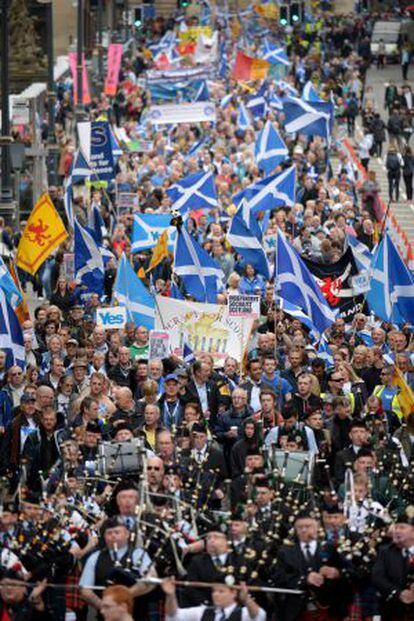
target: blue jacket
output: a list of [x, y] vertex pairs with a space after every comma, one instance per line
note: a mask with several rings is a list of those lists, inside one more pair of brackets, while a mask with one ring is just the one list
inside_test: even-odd
[[250, 279], [245, 276], [243, 276], [240, 282], [239, 289], [240, 293], [252, 295], [256, 294], [264, 295], [265, 289], [266, 284], [264, 279], [259, 273], [252, 279]]

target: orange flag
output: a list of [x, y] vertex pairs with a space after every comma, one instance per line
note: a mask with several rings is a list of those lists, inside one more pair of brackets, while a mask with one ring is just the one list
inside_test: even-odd
[[242, 81], [262, 80], [266, 78], [270, 65], [270, 63], [264, 60], [250, 57], [239, 51], [237, 53], [235, 63], [233, 67], [232, 78]]
[[24, 322], [31, 319], [29, 309], [27, 302], [26, 297], [22, 289], [20, 281], [17, 272], [16, 272], [14, 263], [11, 259], [9, 262], [9, 270], [12, 277], [22, 297], [20, 304], [16, 307], [15, 312], [21, 326]]

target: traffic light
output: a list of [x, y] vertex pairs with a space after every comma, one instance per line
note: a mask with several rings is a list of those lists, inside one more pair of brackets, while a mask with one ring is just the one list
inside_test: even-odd
[[285, 26], [287, 26], [289, 20], [288, 19], [288, 7], [285, 5], [281, 5], [280, 8], [279, 21], [280, 25]]
[[134, 24], [135, 28], [139, 29], [141, 28], [143, 24], [142, 13], [142, 7], [135, 7], [134, 10]]
[[301, 7], [300, 3], [294, 2], [290, 5], [290, 21], [291, 25], [294, 25], [300, 21], [301, 21]]
[[190, 0], [177, 0], [177, 7], [180, 9], [186, 9], [190, 4]]

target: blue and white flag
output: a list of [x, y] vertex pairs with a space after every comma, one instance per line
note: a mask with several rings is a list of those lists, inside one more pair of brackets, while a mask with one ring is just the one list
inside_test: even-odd
[[202, 172], [191, 174], [177, 182], [167, 190], [167, 194], [172, 202], [172, 209], [179, 211], [183, 215], [188, 211], [192, 209], [200, 209], [204, 208], [209, 209], [217, 207], [217, 197], [213, 174], [210, 172]]
[[320, 342], [318, 349], [317, 357], [325, 361], [326, 367], [328, 370], [334, 367], [333, 353], [325, 337], [323, 337]]
[[10, 304], [13, 309], [16, 309], [22, 300], [22, 296], [20, 291], [17, 286], [9, 270], [1, 257], [0, 258], [0, 286], [1, 290], [5, 293]]
[[186, 160], [197, 155], [201, 149], [205, 147], [207, 143], [207, 135], [205, 135], [192, 145], [188, 151], [185, 157]]
[[246, 103], [246, 107], [252, 115], [254, 119], [261, 119], [265, 116], [267, 107], [267, 102], [266, 98], [267, 86], [265, 80], [262, 85], [255, 95], [251, 96]]
[[169, 246], [172, 246], [175, 235], [175, 228], [170, 225], [171, 219], [171, 214], [159, 214], [133, 213], [133, 226], [131, 240], [131, 251], [134, 253], [149, 250], [155, 247], [159, 238], [166, 229], [169, 229], [168, 233], [169, 237]]
[[236, 252], [242, 256], [247, 264], [251, 264], [257, 272], [263, 275], [265, 279], [270, 279], [270, 273], [269, 264], [263, 246], [263, 238], [262, 231], [255, 217], [252, 213], [246, 200], [243, 200], [232, 219], [227, 237], [228, 241], [236, 251]]
[[178, 42], [176, 33], [172, 29], [166, 32], [158, 43], [155, 43], [148, 46], [153, 55], [153, 57], [157, 56], [161, 52], [166, 51], [176, 46], [177, 42]]
[[218, 75], [222, 80], [226, 80], [228, 73], [228, 66], [226, 46], [225, 37], [224, 37], [220, 44], [219, 49], [218, 73]]
[[255, 155], [257, 164], [260, 170], [262, 170], [268, 175], [285, 159], [289, 152], [283, 140], [280, 135], [268, 119], [263, 129], [259, 133], [256, 140], [255, 149]]
[[18, 319], [11, 305], [8, 301], [4, 290], [0, 287], [0, 349], [6, 352], [6, 369], [15, 364], [23, 368], [25, 367], [25, 353], [22, 329]]
[[173, 279], [171, 283], [170, 293], [171, 297], [175, 299], [184, 300], [185, 298], [177, 284], [174, 279]]
[[187, 340], [184, 340], [183, 345], [183, 360], [186, 365], [192, 365], [196, 360], [194, 353]]
[[198, 88], [194, 98], [194, 101], [199, 102], [205, 101], [209, 101], [210, 99], [210, 95], [206, 80], [203, 80]]
[[267, 103], [269, 107], [275, 110], [282, 111], [283, 111], [283, 99], [276, 94], [275, 92], [271, 92], [267, 97]]
[[230, 93], [223, 96], [220, 102], [220, 107], [223, 109], [225, 109], [230, 103], [233, 97], [233, 93]]
[[315, 327], [311, 320], [302, 310], [299, 306], [290, 302], [285, 299], [277, 297], [277, 308], [282, 309], [285, 313], [298, 320], [309, 329], [311, 333], [317, 334]]
[[104, 240], [104, 236], [107, 235], [107, 230], [98, 205], [94, 204], [91, 209], [88, 215], [88, 225], [87, 229], [91, 234], [95, 241], [102, 255], [104, 265], [105, 267], [110, 259], [115, 259], [115, 255], [105, 246]]
[[347, 238], [348, 243], [352, 250], [355, 260], [357, 266], [359, 271], [368, 270], [370, 269], [373, 254], [367, 246], [353, 235], [348, 233]]
[[284, 80], [280, 80], [276, 82], [278, 89], [287, 95], [294, 97], [298, 96], [299, 94], [298, 90], [291, 84], [288, 82]]
[[244, 103], [240, 101], [238, 114], [236, 124], [238, 128], [243, 131], [253, 127], [250, 115]]
[[283, 106], [285, 117], [285, 129], [287, 133], [297, 133], [305, 135], [319, 135], [329, 140], [331, 134], [333, 121], [333, 104], [330, 102], [318, 102], [310, 103], [294, 97], [288, 97], [283, 101]]
[[414, 323], [414, 277], [403, 261], [388, 232], [386, 232], [373, 258], [371, 270], [371, 289], [367, 296], [367, 301], [370, 308], [377, 316], [386, 321], [401, 325], [405, 322]]
[[92, 234], [75, 219], [74, 226], [74, 248], [75, 270], [75, 277], [77, 281], [86, 287], [88, 293], [98, 293], [101, 297], [104, 287], [104, 266], [102, 254]]
[[225, 277], [223, 271], [207, 252], [191, 237], [183, 225], [178, 232], [174, 262], [174, 273], [180, 277], [188, 294], [195, 298], [199, 302], [203, 302], [216, 303], [217, 293]]
[[111, 130], [108, 121], [94, 121], [92, 122], [81, 122], [77, 124], [80, 151], [84, 154], [87, 163], [99, 180], [110, 182], [115, 178], [113, 151], [113, 140], [111, 140]]
[[320, 98], [318, 92], [311, 81], [309, 80], [304, 86], [303, 88], [302, 97], [303, 100], [311, 102], [316, 102], [320, 101]]
[[295, 204], [296, 182], [296, 167], [292, 166], [287, 169], [279, 173], [258, 181], [247, 187], [242, 191], [232, 197], [233, 203], [238, 207], [243, 199], [246, 199], [253, 214], [263, 211], [272, 210], [278, 207], [286, 206], [291, 207]]
[[136, 326], [144, 326], [148, 329], [153, 329], [155, 321], [155, 301], [153, 297], [138, 277], [124, 253], [123, 253], [120, 260], [116, 278], [113, 289], [113, 297], [122, 305], [126, 307], [128, 320], [133, 322]]
[[75, 153], [70, 173], [71, 184], [72, 183], [74, 184], [83, 182], [84, 180], [94, 176], [93, 170], [92, 170], [82, 149], [78, 149]]
[[304, 263], [298, 253], [286, 239], [284, 235], [278, 229], [277, 238], [275, 281], [276, 292], [278, 296], [300, 307], [313, 323], [317, 332], [321, 334], [336, 320], [336, 314], [329, 306], [323, 295], [317, 282]]
[[281, 64], [285, 66], [290, 66], [290, 62], [287, 55], [286, 50], [280, 46], [278, 47], [272, 44], [266, 39], [265, 39], [262, 52], [262, 59], [273, 64]]

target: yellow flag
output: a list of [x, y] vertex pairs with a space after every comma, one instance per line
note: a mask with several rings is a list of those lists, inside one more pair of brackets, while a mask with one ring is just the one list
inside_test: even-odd
[[151, 260], [149, 266], [146, 271], [148, 272], [155, 268], [164, 258], [168, 257], [168, 235], [167, 231], [164, 231], [159, 238], [157, 243], [154, 248]]
[[55, 208], [52, 201], [46, 192], [39, 199], [29, 217], [18, 246], [16, 258], [16, 262], [19, 267], [34, 276], [39, 268], [47, 258], [68, 236], [68, 234], [60, 217]]
[[398, 400], [400, 404], [401, 410], [404, 416], [407, 416], [409, 413], [414, 412], [414, 394], [412, 390], [406, 382], [402, 373], [398, 367], [395, 367], [394, 372], [393, 381], [393, 385], [398, 387], [401, 390], [398, 394]]

